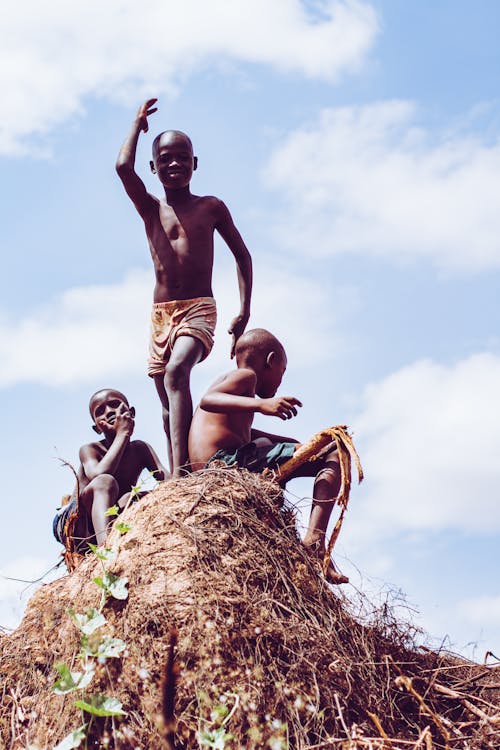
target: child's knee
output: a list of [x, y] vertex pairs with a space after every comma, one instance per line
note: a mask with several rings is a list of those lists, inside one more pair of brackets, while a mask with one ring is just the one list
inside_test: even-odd
[[165, 373], [165, 380], [164, 380], [167, 391], [175, 391], [187, 389], [189, 385], [190, 369], [191, 369], [184, 361], [178, 361], [172, 360], [167, 363]]
[[112, 500], [117, 498], [119, 490], [119, 485], [115, 478], [109, 474], [102, 474], [93, 479], [89, 486], [95, 491], [108, 494]]
[[340, 486], [340, 467], [337, 465], [333, 465], [324, 466], [324, 467], [317, 472], [315, 479], [315, 485], [321, 482], [325, 482], [337, 493]]

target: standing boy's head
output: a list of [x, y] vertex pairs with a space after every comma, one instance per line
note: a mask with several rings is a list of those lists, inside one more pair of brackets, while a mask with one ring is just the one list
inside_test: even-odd
[[282, 344], [275, 336], [265, 329], [252, 329], [247, 331], [238, 339], [235, 352], [237, 365], [239, 368], [246, 367], [255, 371], [257, 378], [256, 391], [257, 395], [263, 398], [269, 398], [275, 395], [281, 383], [287, 364], [286, 352]]
[[193, 153], [193, 148], [191, 140], [185, 133], [175, 130], [169, 130], [161, 133], [153, 140], [152, 151], [153, 159], [150, 163], [151, 171], [157, 175], [164, 187], [172, 189], [179, 189], [189, 185], [193, 172], [197, 169], [197, 158]]
[[89, 402], [89, 410], [94, 423], [93, 428], [97, 433], [110, 434], [114, 434], [116, 420], [119, 415], [126, 413], [134, 420], [135, 415], [135, 411], [134, 407], [130, 407], [127, 399], [124, 394], [117, 390], [113, 389], [101, 389], [92, 395]]

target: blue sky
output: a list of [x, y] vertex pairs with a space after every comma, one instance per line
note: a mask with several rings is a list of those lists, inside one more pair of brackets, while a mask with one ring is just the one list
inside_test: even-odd
[[[80, 445], [93, 439], [86, 404], [91, 393], [104, 385], [123, 389], [137, 409], [136, 432], [166, 457], [159, 403], [145, 371], [147, 328], [154, 276], [142, 227], [114, 172], [114, 160], [141, 101], [158, 95], [160, 106], [138, 148], [137, 168], [152, 193], [159, 187], [148, 166], [152, 137], [170, 126], [190, 133], [200, 162], [191, 187], [195, 193], [216, 195], [226, 201], [255, 261], [255, 289], [251, 325], [268, 327], [284, 341], [290, 358], [282, 393], [298, 396], [305, 405], [289, 430], [302, 440], [329, 424], [347, 423], [352, 428], [367, 476], [362, 486], [354, 491], [336, 554], [355, 586], [379, 600], [401, 588], [430, 640], [481, 659], [488, 649], [500, 656], [500, 594], [498, 580], [500, 449], [500, 347], [498, 301], [500, 258], [500, 102], [498, 94], [500, 5], [492, 0], [431, 3], [425, 0], [222, 2], [153, 0], [144, 6], [125, 0], [64, 2], [14, 4], [2, 10], [0, 150], [3, 212], [0, 236], [3, 291], [0, 307], [0, 382], [4, 433], [2, 463], [4, 541], [0, 557], [0, 625], [14, 626], [22, 606], [18, 586], [4, 577], [36, 578], [58, 560], [59, 547], [51, 537], [50, 521], [61, 496], [72, 489], [72, 477], [56, 457], [76, 462]], [[239, 307], [233, 258], [219, 240], [213, 281], [220, 319], [213, 355], [195, 370], [192, 387], [195, 399], [229, 363], [227, 325]], [[303, 481], [289, 487], [293, 495], [306, 496], [311, 487]], [[260, 419], [260, 426], [281, 432], [280, 422]]]

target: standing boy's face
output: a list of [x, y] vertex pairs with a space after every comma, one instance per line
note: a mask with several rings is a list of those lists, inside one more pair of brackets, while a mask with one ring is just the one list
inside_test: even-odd
[[167, 131], [161, 135], [160, 139], [156, 146], [151, 165], [152, 170], [158, 177], [165, 188], [178, 189], [189, 185], [193, 172], [197, 166], [197, 158], [193, 156], [192, 146], [190, 140], [182, 134], [174, 131]]

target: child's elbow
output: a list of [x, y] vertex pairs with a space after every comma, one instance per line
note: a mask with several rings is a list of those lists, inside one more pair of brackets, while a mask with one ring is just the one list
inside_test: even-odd
[[212, 412], [216, 411], [216, 404], [215, 404], [213, 399], [208, 396], [204, 396], [201, 400], [199, 405], [201, 409], [208, 412]]
[[118, 158], [115, 165], [115, 169], [117, 173], [120, 177], [122, 177], [127, 173], [128, 167], [127, 163], [122, 159], [119, 156]]

